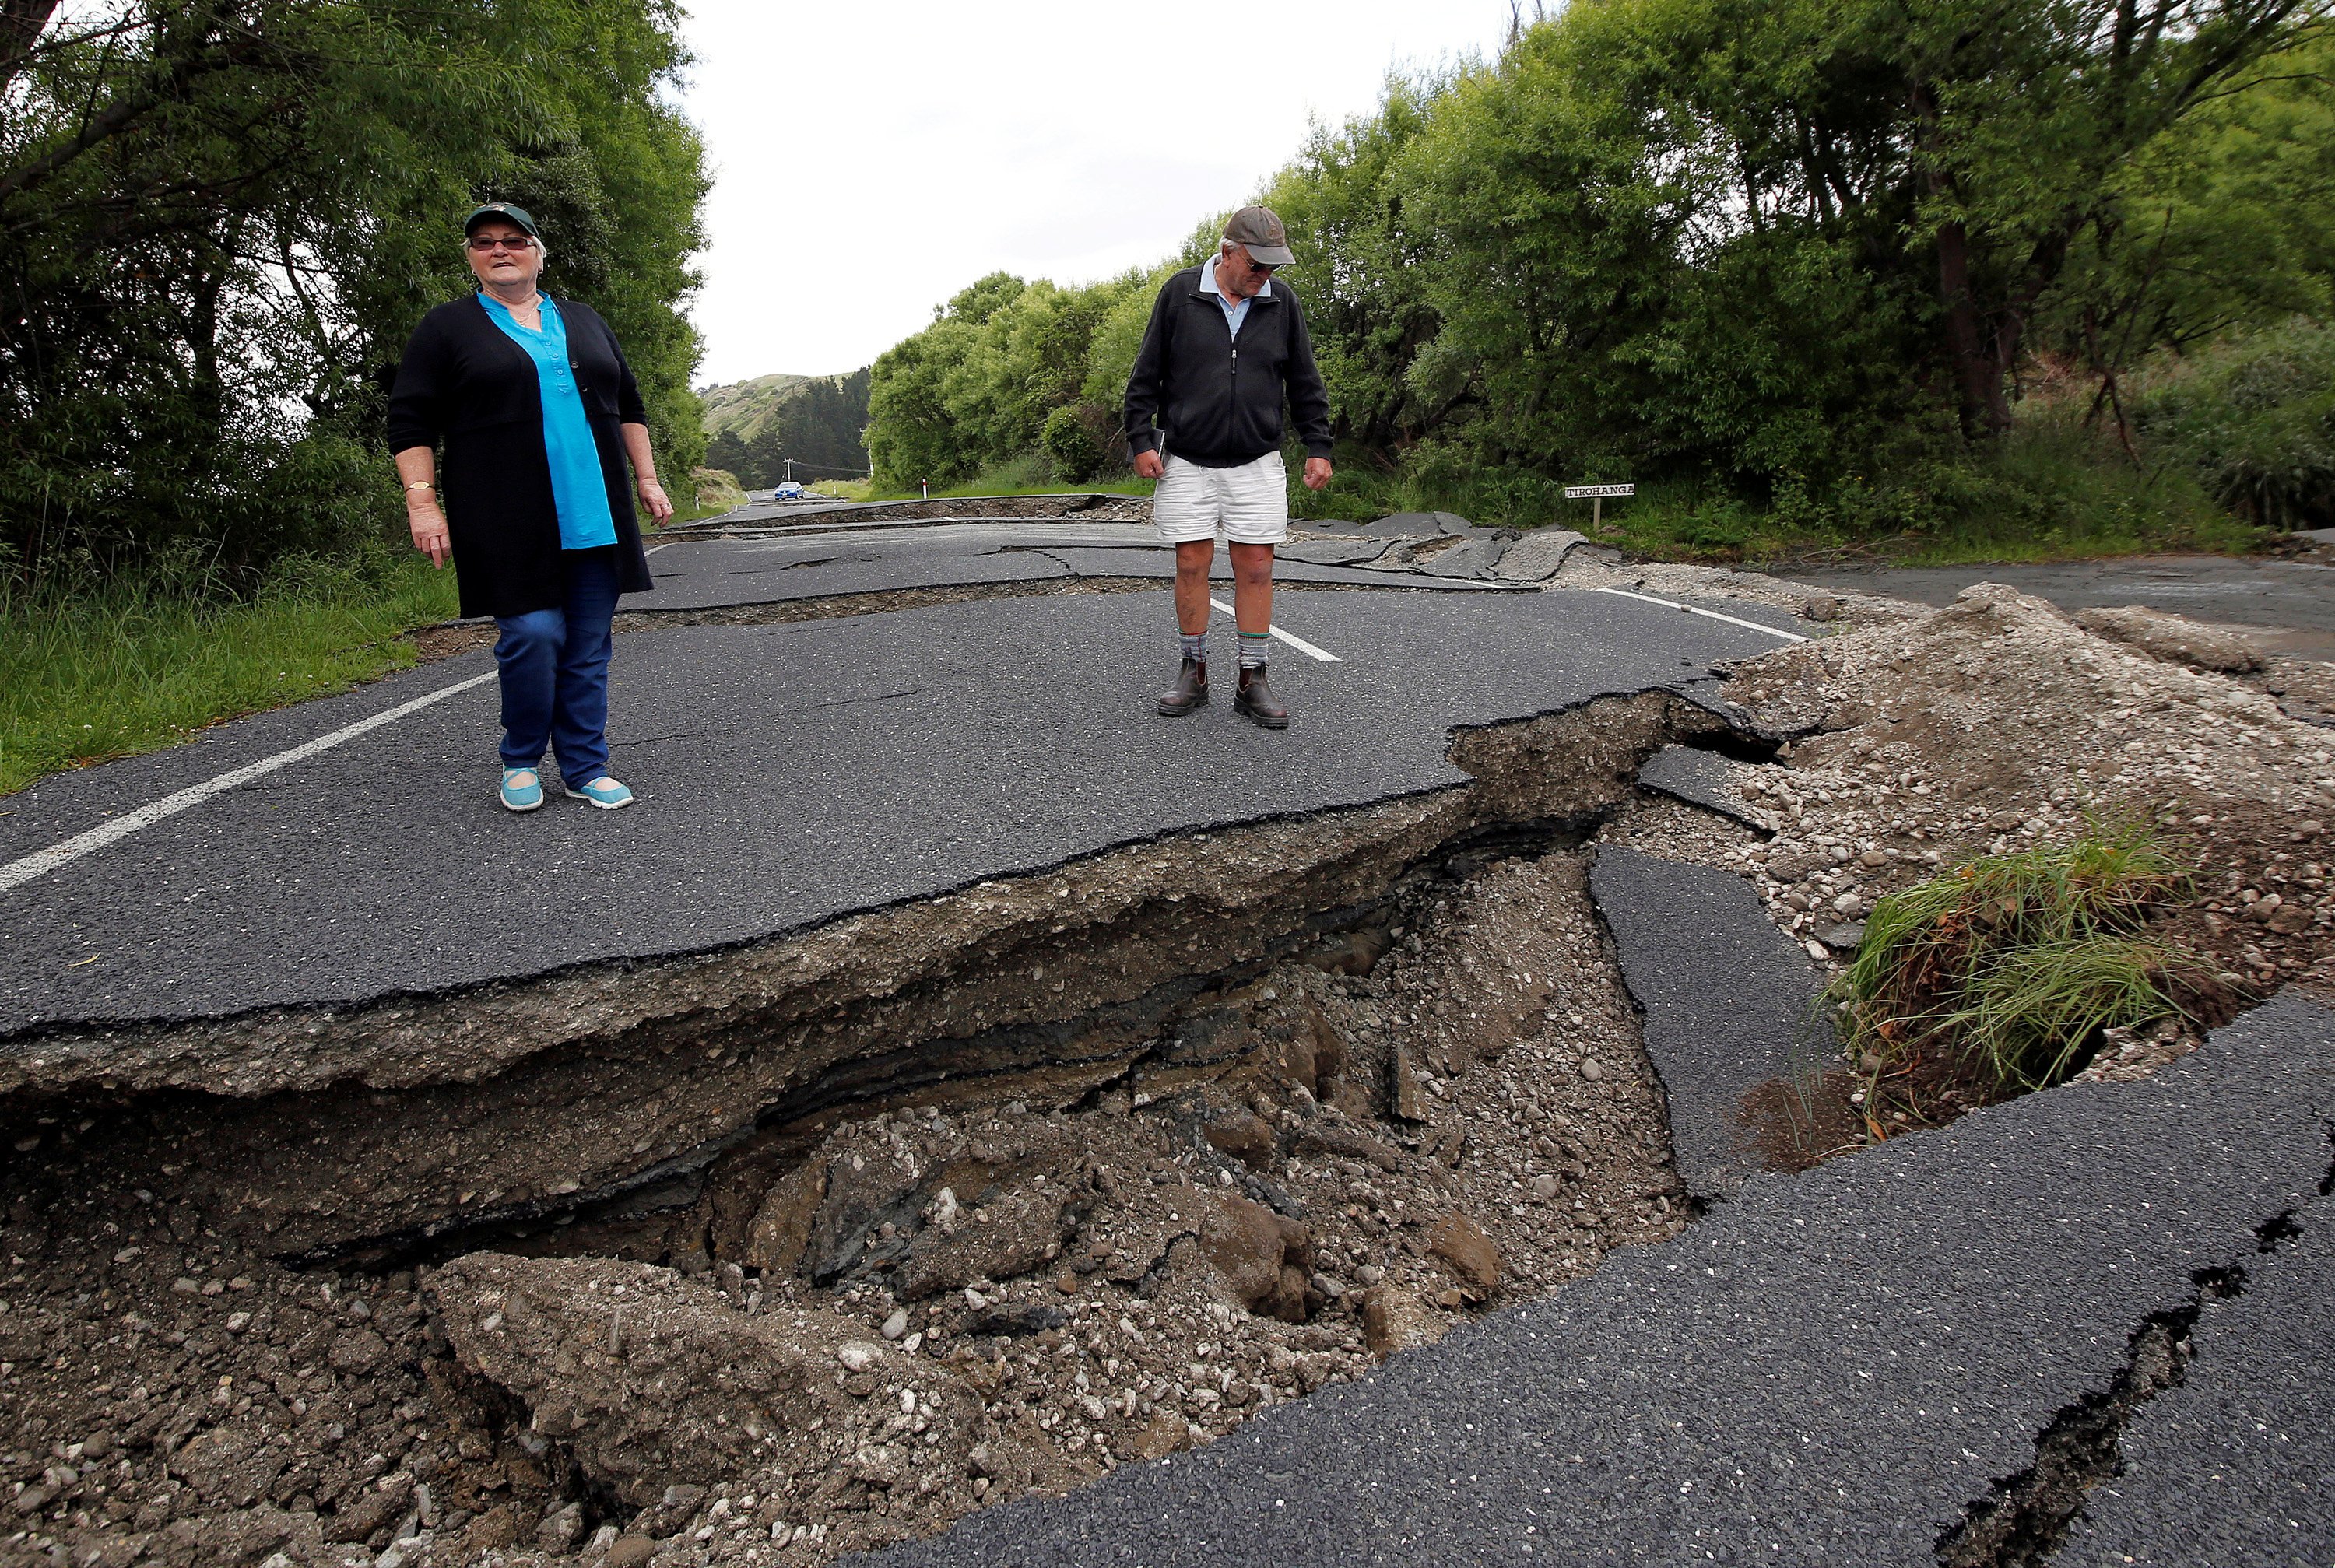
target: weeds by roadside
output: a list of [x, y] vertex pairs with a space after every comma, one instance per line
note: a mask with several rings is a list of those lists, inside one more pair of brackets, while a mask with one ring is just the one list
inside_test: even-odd
[[402, 633], [456, 613], [453, 573], [433, 571], [417, 557], [391, 557], [358, 568], [308, 560], [284, 563], [251, 596], [234, 598], [202, 581], [161, 572], [32, 588], [0, 586], [0, 795], [15, 792], [44, 775], [86, 763], [159, 749], [221, 720], [336, 691], [415, 663], [415, 653]]
[[[2271, 533], [2218, 506], [2193, 464], [2174, 456], [2139, 467], [2065, 397], [2038, 389], [2013, 430], [1992, 448], [1970, 448], [1957, 438], [1906, 439], [1900, 450], [1874, 452], [1864, 469], [1818, 485], [1788, 482], [1758, 503], [1718, 481], [1675, 478], [1641, 484], [1635, 498], [1605, 505], [1600, 542], [1652, 560], [1762, 563], [1870, 560], [1904, 566], [2049, 561], [2167, 551], [2242, 554], [2260, 547]], [[1590, 503], [1565, 499], [1565, 481], [1528, 470], [1485, 464], [1423, 446], [1391, 471], [1342, 452], [1338, 474], [1323, 493], [1291, 487], [1293, 518], [1361, 520], [1397, 511], [1452, 511], [1485, 526], [1593, 528]], [[1583, 482], [1630, 479], [1630, 466], [1570, 476]]]
[[2193, 998], [2215, 984], [2211, 967], [2150, 932], [2148, 916], [2189, 894], [2191, 876], [2144, 825], [2088, 818], [2084, 831], [2064, 842], [1979, 858], [1877, 900], [1854, 961], [1825, 994], [1837, 1012], [1844, 1049], [1863, 1074], [1854, 1102], [1876, 1140], [1901, 1125], [1936, 1122], [1970, 1107], [2064, 1082], [2088, 1063], [2106, 1031], [2191, 1018]]

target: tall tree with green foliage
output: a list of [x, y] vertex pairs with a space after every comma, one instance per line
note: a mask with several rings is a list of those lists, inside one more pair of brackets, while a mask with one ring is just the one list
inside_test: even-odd
[[[2086, 367], [2114, 411], [2117, 375], [2149, 354], [2328, 305], [2335, 271], [2335, 145], [2319, 0], [1576, 0], [1515, 37], [1494, 63], [1390, 85], [1377, 112], [1317, 133], [1262, 194], [1289, 222], [1299, 259], [1285, 276], [1305, 301], [1346, 453], [1338, 487], [1383, 474], [1429, 490], [1459, 484], [1502, 517], [1551, 517], [1556, 480], [1596, 476], [1669, 482], [1812, 521], [1933, 518], [1956, 488], [1944, 469], [1994, 462], [2037, 355]], [[1016, 381], [1011, 332], [983, 324], [1053, 311], [1064, 291], [1008, 279], [1007, 295], [946, 313], [879, 366], [871, 442], [911, 444], [933, 478], [959, 477], [1019, 442], [1076, 458], [1095, 451], [1065, 414], [1061, 383]], [[1077, 410], [1113, 405], [1148, 300], [1135, 285], [1095, 319]], [[1212, 225], [1186, 258], [1214, 248]]]

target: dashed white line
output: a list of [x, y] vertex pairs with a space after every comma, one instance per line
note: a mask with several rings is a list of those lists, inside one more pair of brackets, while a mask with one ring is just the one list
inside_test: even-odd
[[448, 698], [497, 678], [493, 671], [441, 689], [277, 754], [235, 769], [131, 811], [36, 853], [0, 866], [0, 891], [8, 891], [176, 814], [251, 780], [314, 756]]
[[1603, 587], [1592, 591], [1626, 597], [1678, 610], [1776, 636], [1795, 643], [1802, 643], [1811, 640], [1803, 635], [1695, 606], [1618, 588]]
[[[1285, 631], [1275, 625], [1269, 630], [1271, 635], [1318, 661], [1328, 663], [1344, 662], [1342, 658]], [[1222, 600], [1212, 597], [1211, 602], [1215, 608], [1228, 617], [1235, 617], [1235, 608]]]

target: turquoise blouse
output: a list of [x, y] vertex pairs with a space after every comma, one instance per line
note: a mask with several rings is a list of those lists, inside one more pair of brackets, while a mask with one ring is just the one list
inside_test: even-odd
[[496, 325], [528, 353], [537, 368], [541, 395], [545, 446], [562, 549], [582, 549], [615, 545], [616, 537], [601, 461], [568, 358], [567, 331], [555, 302], [547, 295], [539, 298], [541, 331], [529, 331], [517, 321], [507, 305], [483, 291], [478, 296]]

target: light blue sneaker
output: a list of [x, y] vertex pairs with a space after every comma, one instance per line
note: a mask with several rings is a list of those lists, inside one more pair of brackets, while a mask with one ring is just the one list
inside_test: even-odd
[[506, 767], [503, 770], [499, 796], [502, 805], [515, 812], [528, 812], [538, 808], [545, 802], [538, 770], [532, 769], [513, 769]]
[[599, 809], [616, 809], [631, 805], [635, 798], [628, 789], [611, 778], [605, 775], [580, 787], [567, 787], [565, 791], [568, 798], [586, 800]]

